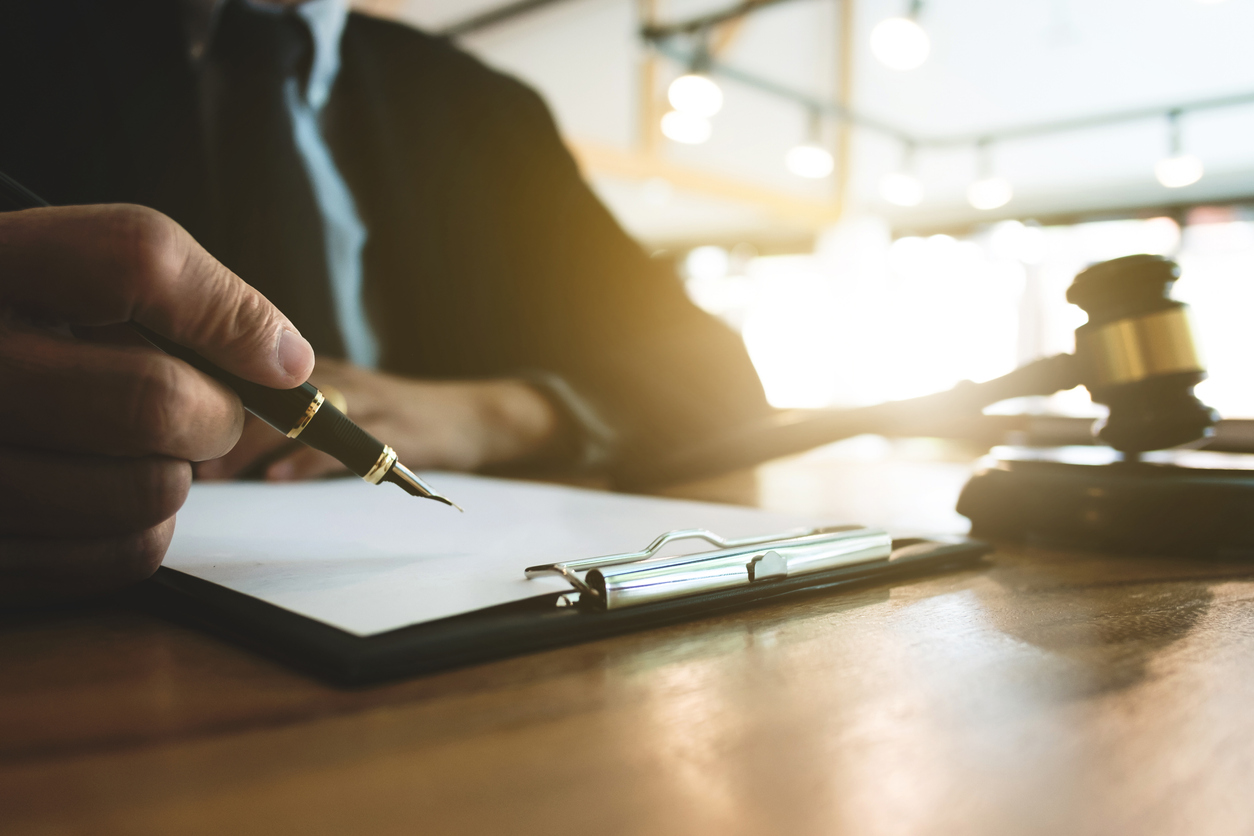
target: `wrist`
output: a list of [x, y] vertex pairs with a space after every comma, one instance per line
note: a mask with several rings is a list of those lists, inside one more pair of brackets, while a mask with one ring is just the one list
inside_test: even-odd
[[509, 379], [474, 384], [476, 388], [477, 425], [481, 428], [481, 467], [487, 467], [549, 460], [562, 457], [572, 445], [573, 431], [564, 415], [541, 393], [526, 381]]

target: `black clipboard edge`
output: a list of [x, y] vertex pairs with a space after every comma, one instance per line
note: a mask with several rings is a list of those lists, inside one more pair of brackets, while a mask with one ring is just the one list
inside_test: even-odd
[[164, 567], [136, 589], [136, 602], [144, 608], [176, 622], [202, 628], [337, 685], [356, 686], [440, 671], [662, 626], [784, 598], [821, 594], [837, 589], [900, 582], [914, 577], [981, 565], [992, 546], [976, 540], [936, 541], [912, 539], [894, 541], [894, 549], [930, 542], [934, 547], [902, 564], [859, 565], [681, 599], [601, 612], [586, 612], [576, 608], [554, 606], [557, 593], [365, 637], [361, 637], [205, 580]]

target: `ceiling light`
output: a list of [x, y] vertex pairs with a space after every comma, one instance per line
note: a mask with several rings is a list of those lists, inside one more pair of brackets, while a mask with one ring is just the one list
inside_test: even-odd
[[1178, 188], [1190, 185], [1197, 182], [1203, 176], [1204, 170], [1202, 163], [1197, 157], [1191, 154], [1180, 154], [1160, 159], [1155, 165], [1154, 171], [1157, 179], [1164, 186], [1170, 188]]
[[1009, 181], [1003, 177], [995, 176], [991, 148], [991, 139], [986, 137], [979, 140], [975, 147], [977, 175], [975, 180], [967, 187], [967, 200], [976, 210], [986, 211], [999, 208], [1009, 203], [1013, 196], [1013, 190]]
[[819, 179], [829, 176], [834, 169], [834, 160], [832, 154], [824, 148], [815, 144], [808, 143], [795, 146], [787, 152], [785, 159], [786, 166], [790, 172], [798, 176], [813, 179]]
[[709, 120], [705, 117], [678, 111], [670, 111], [661, 118], [661, 129], [663, 134], [670, 139], [679, 143], [695, 145], [706, 142], [712, 134], [712, 126]]
[[1173, 110], [1167, 114], [1169, 137], [1169, 155], [1155, 163], [1155, 174], [1159, 182], [1164, 186], [1170, 188], [1178, 188], [1190, 185], [1201, 179], [1205, 170], [1200, 160], [1193, 155], [1184, 153], [1183, 148], [1180, 118], [1182, 114], [1180, 110]]
[[912, 207], [921, 204], [924, 195], [922, 183], [914, 174], [915, 147], [913, 142], [907, 141], [903, 146], [901, 164], [898, 170], [885, 175], [880, 181], [879, 187], [881, 196], [889, 203], [904, 207]]
[[668, 100], [676, 111], [700, 117], [709, 117], [718, 113], [723, 104], [723, 93], [717, 84], [706, 75], [690, 73], [675, 79], [668, 88]]
[[895, 205], [905, 207], [911, 207], [919, 205], [923, 198], [923, 190], [922, 185], [918, 178], [908, 173], [899, 171], [887, 174], [880, 180], [880, 194], [888, 202]]
[[883, 20], [875, 26], [871, 33], [870, 44], [872, 52], [879, 61], [891, 69], [903, 71], [913, 69], [924, 63], [930, 53], [930, 39], [925, 30], [911, 17], [896, 17]]
[[1013, 196], [1013, 190], [1009, 181], [1002, 177], [993, 176], [980, 179], [971, 183], [967, 191], [968, 202], [975, 208], [984, 211], [996, 209], [1009, 203]]

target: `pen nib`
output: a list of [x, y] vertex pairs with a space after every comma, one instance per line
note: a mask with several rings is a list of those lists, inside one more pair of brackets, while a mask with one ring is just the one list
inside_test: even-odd
[[444, 496], [432, 493], [428, 498], [441, 502], [459, 511], [460, 513], [464, 513], [464, 510], [454, 502]]
[[437, 492], [421, 479], [398, 461], [386, 475], [385, 479], [399, 486], [408, 493], [414, 496], [430, 499], [443, 503], [464, 513], [463, 509], [451, 500]]

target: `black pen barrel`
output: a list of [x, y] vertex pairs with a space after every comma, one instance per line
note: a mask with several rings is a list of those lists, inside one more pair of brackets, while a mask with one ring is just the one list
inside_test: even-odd
[[239, 396], [244, 407], [279, 431], [335, 458], [355, 474], [377, 484], [396, 461], [396, 454], [388, 447], [351, 421], [346, 415], [325, 401], [318, 389], [307, 382], [291, 389], [276, 389], [253, 383], [224, 370], [196, 353], [140, 325], [132, 323], [132, 327], [147, 340], [163, 351], [187, 363], [235, 391]]
[[396, 462], [397, 455], [392, 449], [375, 438], [352, 421], [332, 404], [323, 402], [300, 435], [300, 440], [312, 447], [333, 456], [355, 474], [374, 484], [379, 483]]

